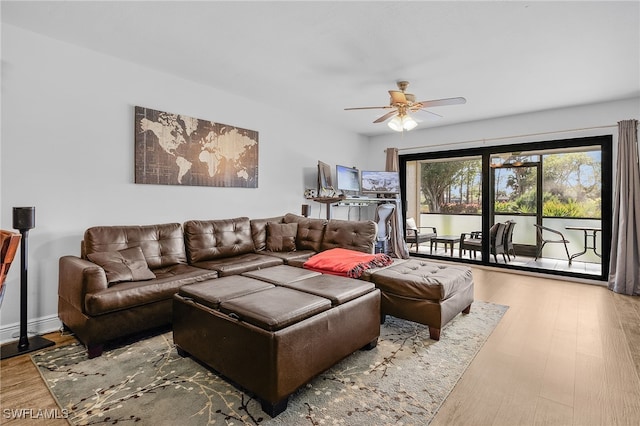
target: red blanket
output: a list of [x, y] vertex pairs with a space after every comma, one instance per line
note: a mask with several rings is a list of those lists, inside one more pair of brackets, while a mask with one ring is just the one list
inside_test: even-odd
[[392, 259], [386, 254], [368, 254], [357, 251], [340, 248], [334, 248], [319, 253], [309, 258], [304, 264], [304, 268], [319, 272], [354, 278], [358, 278], [363, 274], [365, 270], [375, 267], [387, 266], [393, 263]]

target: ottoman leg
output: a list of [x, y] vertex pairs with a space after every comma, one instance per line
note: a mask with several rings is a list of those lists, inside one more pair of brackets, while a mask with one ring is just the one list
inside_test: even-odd
[[380, 324], [384, 324], [386, 320], [386, 314], [381, 314], [380, 320]]
[[468, 306], [463, 310], [462, 311], [463, 314], [468, 314], [470, 313], [471, 305]]
[[103, 352], [104, 346], [103, 344], [92, 344], [87, 346], [88, 359], [89, 358], [90, 359], [101, 356]]
[[440, 335], [441, 329], [430, 326], [429, 327], [430, 339], [438, 341], [440, 340]]
[[178, 355], [184, 358], [185, 357], [189, 357], [190, 355], [189, 353], [180, 347], [178, 346], [176, 346], [176, 348]]
[[361, 348], [361, 350], [370, 350], [374, 349], [377, 346], [378, 340], [377, 338], [372, 341], [368, 343], [368, 344]]
[[280, 401], [275, 403], [271, 403], [265, 400], [261, 400], [261, 404], [262, 410], [272, 417], [275, 417], [287, 409], [288, 401], [288, 397], [286, 397]]

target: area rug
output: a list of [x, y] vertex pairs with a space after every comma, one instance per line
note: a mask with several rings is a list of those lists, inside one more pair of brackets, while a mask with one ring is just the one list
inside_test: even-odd
[[273, 419], [263, 412], [258, 401], [250, 394], [240, 390], [191, 358], [183, 358], [178, 355], [170, 331], [105, 351], [101, 357], [88, 360], [83, 346], [75, 344], [44, 350], [32, 355], [32, 359], [61, 408], [68, 411], [70, 423], [76, 425], [92, 424], [191, 425], [219, 424], [224, 425], [427, 425], [431, 420], [509, 307], [475, 301], [469, 315], [458, 315], [443, 329], [440, 341], [429, 340], [428, 327], [389, 316], [382, 326], [378, 347], [369, 351], [358, 351], [314, 379], [291, 396], [287, 410]]

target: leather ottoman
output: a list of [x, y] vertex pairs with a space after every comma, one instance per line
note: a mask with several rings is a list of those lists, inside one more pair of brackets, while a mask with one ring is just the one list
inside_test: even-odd
[[472, 273], [469, 267], [437, 263], [413, 259], [403, 263], [379, 270], [372, 273], [369, 278], [381, 291], [381, 305], [382, 323], [386, 314], [417, 322], [429, 326], [430, 338], [434, 340], [439, 340], [442, 327], [459, 313], [469, 313], [471, 305], [474, 299], [474, 290]]
[[[198, 284], [183, 286], [174, 297], [173, 316], [174, 341], [180, 354], [184, 356], [191, 355], [230, 380], [258, 397], [265, 412], [274, 417], [286, 409], [289, 397], [295, 390], [358, 349], [370, 349], [375, 347], [380, 331], [380, 292], [370, 283], [352, 279], [314, 274], [307, 278], [290, 280], [290, 275], [285, 285], [277, 285], [248, 276], [225, 277], [210, 281], [205, 285]], [[266, 274], [272, 282], [274, 275], [272, 270]], [[288, 269], [284, 275], [294, 272]]]

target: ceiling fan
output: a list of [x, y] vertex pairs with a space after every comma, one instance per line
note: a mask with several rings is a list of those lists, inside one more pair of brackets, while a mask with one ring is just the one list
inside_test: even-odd
[[424, 108], [430, 107], [462, 104], [466, 104], [466, 99], [462, 97], [447, 98], [435, 100], [417, 101], [415, 95], [404, 92], [410, 83], [407, 81], [397, 81], [398, 90], [389, 90], [390, 97], [390, 103], [388, 106], [372, 107], [365, 107], [345, 108], [345, 110], [384, 109], [393, 109], [375, 120], [373, 123], [380, 123], [394, 117], [388, 124], [390, 128], [396, 131], [411, 130], [417, 126], [417, 122], [411, 117], [410, 113], [414, 113], [420, 111], [438, 117], [442, 117]]

